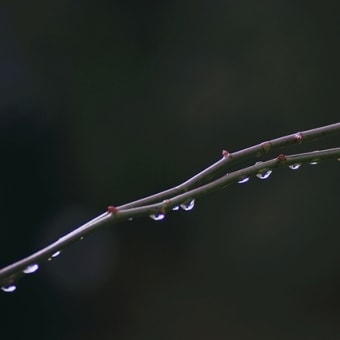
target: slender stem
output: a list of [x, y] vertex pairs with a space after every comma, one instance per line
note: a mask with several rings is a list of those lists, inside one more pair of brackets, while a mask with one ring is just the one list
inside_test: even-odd
[[198, 198], [237, 182], [246, 177], [250, 177], [275, 168], [284, 167], [297, 163], [304, 164], [316, 161], [320, 162], [329, 159], [340, 159], [340, 148], [309, 152], [286, 156], [282, 154], [275, 158], [225, 174], [217, 179], [216, 174], [226, 170], [230, 165], [242, 160], [258, 157], [274, 149], [296, 143], [313, 140], [340, 132], [340, 123], [327, 126], [279, 138], [253, 146], [231, 154], [224, 152], [223, 158], [209, 167], [180, 185], [151, 196], [117, 207], [107, 211], [84, 224], [33, 254], [14, 263], [0, 270], [0, 286], [11, 285], [24, 275], [23, 271], [28, 265], [39, 264], [52, 259], [54, 253], [59, 252], [109, 222], [116, 222], [133, 218], [168, 212], [175, 206], [192, 199]]
[[202, 171], [187, 180], [181, 184], [174, 187], [152, 195], [123, 205], [118, 208], [124, 209], [153, 203], [185, 192], [203, 182], [206, 182], [214, 178], [216, 174], [228, 169], [231, 165], [252, 157], [259, 157], [268, 152], [290, 145], [299, 144], [303, 142], [308, 142], [317, 140], [324, 137], [333, 135], [340, 132], [340, 123], [336, 123], [330, 125], [300, 132], [281, 137], [255, 145], [233, 153], [226, 155], [221, 159]]

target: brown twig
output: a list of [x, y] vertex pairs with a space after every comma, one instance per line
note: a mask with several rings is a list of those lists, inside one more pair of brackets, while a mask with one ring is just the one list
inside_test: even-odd
[[[43, 262], [49, 261], [55, 258], [66, 248], [109, 222], [115, 222], [139, 217], [150, 216], [156, 220], [163, 219], [166, 213], [181, 205], [184, 210], [190, 210], [193, 206], [193, 200], [237, 182], [242, 183], [247, 181], [249, 177], [256, 176], [261, 179], [267, 179], [272, 171], [280, 167], [287, 167], [296, 168], [302, 164], [320, 162], [329, 159], [340, 159], [340, 148], [336, 148], [291, 155], [280, 154], [273, 159], [262, 162], [257, 162], [253, 165], [232, 172], [226, 173], [230, 166], [244, 160], [250, 160], [255, 157], [262, 156], [270, 151], [290, 145], [319, 139], [333, 134], [340, 133], [340, 123], [300, 132], [275, 139], [232, 153], [223, 150], [221, 159], [196, 175], [179, 185], [151, 196], [126, 204], [117, 207], [110, 205], [107, 211], [72, 231], [54, 242], [31, 255], [16, 262], [0, 270], [0, 285], [4, 291], [14, 291], [16, 282], [24, 275], [35, 272]], [[222, 171], [226, 172], [221, 177], [217, 176]]]

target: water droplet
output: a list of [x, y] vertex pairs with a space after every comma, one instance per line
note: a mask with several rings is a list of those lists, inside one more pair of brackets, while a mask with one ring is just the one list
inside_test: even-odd
[[188, 211], [192, 210], [194, 208], [195, 204], [195, 199], [192, 199], [192, 200], [182, 203], [180, 206], [183, 210]]
[[317, 165], [319, 163], [316, 161], [312, 161], [314, 162], [310, 162], [310, 165]]
[[272, 170], [267, 170], [267, 171], [260, 173], [256, 174], [256, 175], [258, 178], [263, 180], [269, 178], [270, 174], [271, 176]]
[[39, 269], [39, 265], [37, 264], [33, 264], [28, 266], [23, 270], [23, 273], [28, 274], [34, 273], [35, 272]]
[[60, 255], [62, 251], [60, 250], [58, 251], [57, 251], [51, 255], [48, 259], [48, 261], [52, 261], [52, 260]]
[[54, 258], [60, 255], [61, 253], [61, 251], [57, 251], [50, 256], [53, 258]]
[[237, 182], [240, 184], [242, 184], [248, 182], [250, 178], [248, 177], [244, 177], [246, 178], [243, 178]]
[[301, 166], [301, 164], [299, 163], [294, 163], [296, 164], [289, 165], [289, 168], [293, 170], [296, 170], [300, 168]]
[[82, 236], [81, 235], [80, 240], [83, 240], [85, 238]]
[[159, 221], [164, 219], [165, 218], [165, 214], [161, 213], [157, 214], [153, 214], [149, 216], [150, 218], [156, 221]]
[[131, 216], [129, 219], [128, 217], [128, 221], [132, 221], [133, 219]]
[[171, 209], [174, 211], [178, 211], [180, 208], [180, 206], [175, 206]]
[[12, 284], [7, 286], [2, 286], [1, 289], [2, 291], [7, 292], [14, 292], [16, 290], [16, 286]]

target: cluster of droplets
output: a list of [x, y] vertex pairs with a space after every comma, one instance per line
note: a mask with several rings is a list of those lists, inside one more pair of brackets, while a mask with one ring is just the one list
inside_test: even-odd
[[[291, 169], [294, 170], [298, 170], [301, 166], [303, 164], [299, 163], [295, 163], [291, 165], [289, 165], [290, 170]], [[315, 160], [309, 163], [311, 165], [317, 165], [319, 162]]]
[[[25, 274], [31, 274], [37, 272], [39, 268], [39, 265], [35, 263], [36, 264], [31, 264], [29, 265], [21, 271]], [[6, 285], [1, 287], [1, 289], [3, 292], [10, 293], [15, 291], [16, 289], [16, 285], [12, 283], [13, 284]]]
[[[273, 171], [269, 169], [265, 169], [267, 170], [260, 171], [260, 172], [256, 174], [256, 177], [260, 179], [268, 179], [272, 173]], [[301, 164], [299, 163], [295, 163], [288, 166], [290, 170], [298, 170], [301, 166]], [[249, 181], [250, 177], [242, 177], [236, 182], [240, 184], [246, 183]], [[313, 165], [319, 164], [318, 163], [317, 161], [313, 161], [308, 164]], [[256, 162], [255, 165], [262, 163], [261, 160], [260, 162]]]
[[[39, 264], [35, 263], [29, 265], [22, 270], [22, 273], [27, 274], [31, 274], [36, 273], [39, 269]], [[10, 283], [12, 284], [5, 285], [1, 287], [1, 289], [3, 292], [10, 293], [16, 291], [16, 286], [14, 283]], [[55, 258], [59, 256], [61, 254], [61, 250], [59, 250], [55, 252], [48, 258], [48, 261], [50, 261]]]
[[[173, 207], [172, 210], [176, 211], [177, 210], [182, 209], [185, 211], [189, 211], [193, 209], [195, 205], [195, 201], [196, 200], [193, 199], [186, 201], [181, 204], [178, 206]], [[21, 271], [25, 274], [31, 274], [37, 272], [39, 269], [39, 265], [35, 263], [29, 265]], [[16, 291], [16, 286], [14, 283], [10, 283], [1, 287], [1, 291], [9, 293]], [[162, 213], [152, 214], [151, 213], [150, 218], [156, 221], [160, 221], [164, 219], [165, 217], [165, 213], [160, 212]], [[50, 255], [50, 256], [47, 261], [52, 261], [53, 259], [57, 257], [61, 254], [61, 250], [59, 250]], [[83, 235], [80, 239], [81, 240], [83, 239]]]
[[179, 211], [181, 209], [185, 211], [189, 211], [193, 209], [195, 205], [195, 199], [191, 199], [191, 200], [186, 201], [179, 205], [177, 205], [172, 208], [173, 211]]
[[[193, 209], [195, 205], [195, 200], [193, 199], [173, 207], [172, 210], [175, 211], [182, 209], [185, 211], [189, 211]], [[266, 169], [259, 171], [256, 175], [256, 177], [262, 180], [268, 179], [272, 173], [273, 171], [270, 169]], [[149, 216], [152, 220], [158, 221], [162, 220], [166, 217], [164, 213], [159, 213], [157, 214], [153, 214]], [[289, 164], [289, 168], [293, 170], [297, 170], [301, 167], [301, 163], [295, 163], [290, 165]], [[250, 179], [250, 177], [246, 176], [244, 177], [239, 178], [238, 183], [241, 184], [247, 183]], [[309, 164], [314, 165], [318, 164], [318, 162], [317, 161], [313, 161]], [[263, 162], [259, 161], [255, 165], [262, 163]], [[337, 160], [340, 161], [340, 158]]]
[[[272, 170], [268, 169], [261, 171], [260, 172], [256, 174], [256, 177], [262, 180], [268, 179], [272, 173]], [[291, 170], [298, 170], [301, 166], [303, 164], [299, 163], [295, 163], [288, 166]], [[239, 185], [240, 184], [242, 184], [248, 182], [250, 178], [248, 177], [243, 177], [238, 180]], [[318, 163], [319, 162], [315, 160], [309, 163], [311, 165], [317, 165]], [[259, 163], [258, 161], [255, 165], [262, 163], [261, 160]]]
[[[186, 201], [179, 205], [172, 208], [173, 211], [177, 211], [181, 209], [185, 211], [189, 211], [193, 209], [195, 205], [195, 199], [191, 199], [191, 200]], [[151, 214], [149, 217], [154, 220], [157, 221], [159, 221], [165, 219], [165, 214], [163, 213], [158, 213], [156, 214]]]
[[[267, 179], [269, 178], [272, 173], [272, 170], [268, 169], [261, 171], [260, 172], [256, 174], [256, 177], [262, 180]], [[301, 166], [303, 164], [299, 163], [295, 163], [288, 166], [291, 170], [298, 170]], [[248, 177], [243, 177], [238, 180], [239, 185], [240, 184], [242, 184], [248, 182], [250, 178]], [[319, 162], [315, 160], [309, 163], [311, 165], [317, 165]], [[261, 160], [259, 163], [258, 161], [255, 165], [262, 163]], [[340, 159], [340, 158], [338, 159], [339, 161]]]

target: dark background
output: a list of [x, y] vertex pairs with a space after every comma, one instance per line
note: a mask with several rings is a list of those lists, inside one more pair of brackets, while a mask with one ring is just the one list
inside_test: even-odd
[[[103, 211], [110, 204], [118, 205], [178, 184], [220, 158], [222, 148], [232, 151], [289, 133], [339, 121], [339, 1], [221, 1], [217, 0], [109, 1], [101, 0], [9, 1], [0, 4], [0, 214], [1, 218], [0, 265], [4, 266], [38, 249]], [[66, 250], [60, 258], [42, 267], [38, 273], [19, 281], [16, 293], [0, 295], [1, 320], [0, 329], [2, 339], [189, 339], [202, 340], [238, 339], [340, 339], [339, 164], [330, 161], [318, 166], [306, 166], [295, 172], [286, 169], [276, 170], [268, 181], [252, 180], [246, 184], [233, 186], [198, 201], [193, 212], [172, 214], [160, 223], [147, 218], [119, 224], [98, 232]], [[309, 145], [310, 150], [326, 146], [339, 146], [339, 137]]]

